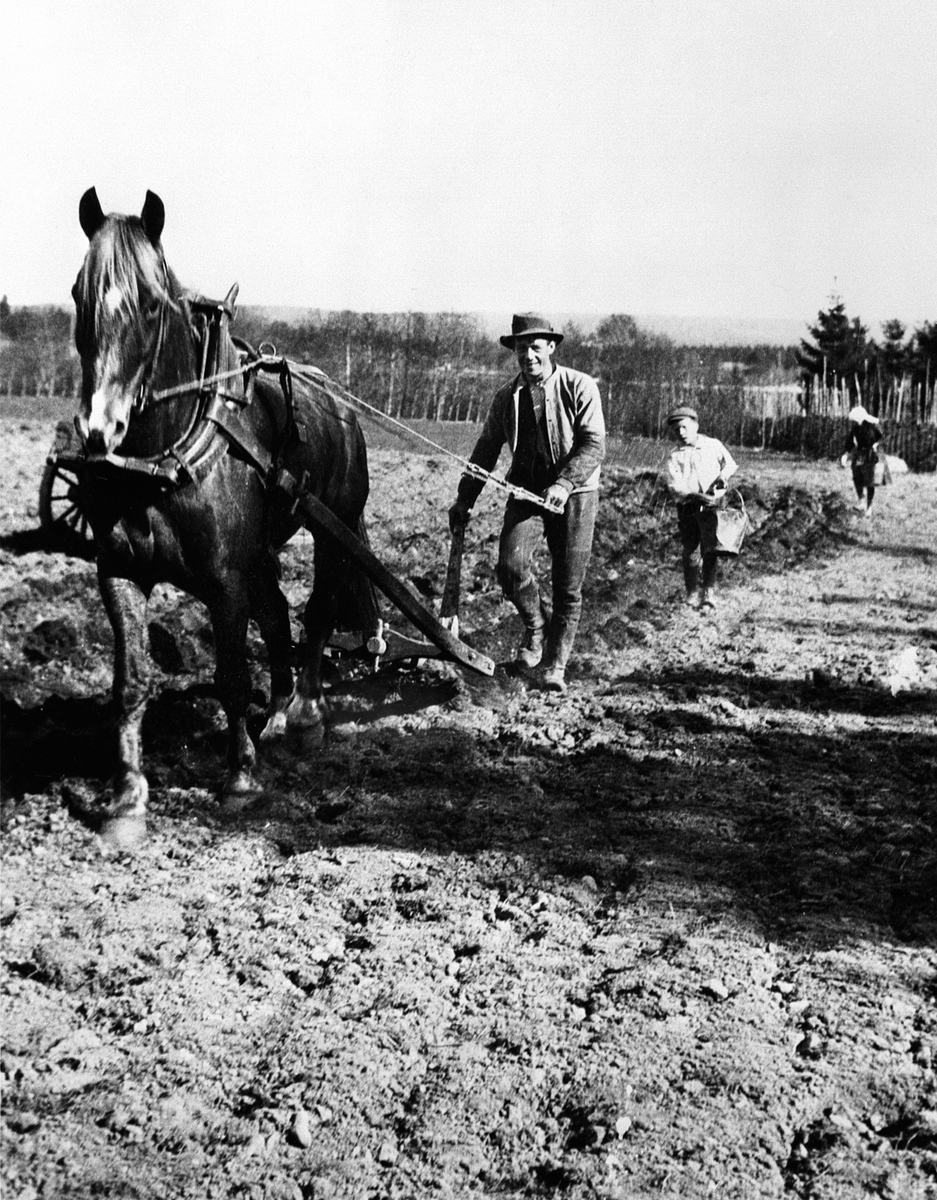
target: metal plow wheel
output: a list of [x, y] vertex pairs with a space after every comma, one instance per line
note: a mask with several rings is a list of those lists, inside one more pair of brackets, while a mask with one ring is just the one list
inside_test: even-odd
[[50, 547], [76, 557], [91, 558], [95, 555], [93, 537], [82, 503], [79, 475], [58, 459], [55, 447], [48, 457], [40, 482], [38, 504], [40, 524], [48, 539]]

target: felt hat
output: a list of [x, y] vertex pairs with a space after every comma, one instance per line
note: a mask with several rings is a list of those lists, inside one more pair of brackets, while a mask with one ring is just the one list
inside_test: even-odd
[[681, 420], [687, 418], [694, 420], [698, 425], [699, 421], [698, 413], [694, 408], [687, 406], [681, 406], [673, 409], [667, 416], [667, 425], [679, 422]]
[[558, 344], [562, 341], [564, 335], [555, 331], [551, 323], [539, 314], [530, 313], [514, 314], [512, 321], [512, 334], [500, 337], [501, 345], [510, 350], [514, 350], [517, 337], [544, 337]]
[[861, 424], [864, 422], [874, 423], [879, 424], [879, 419], [873, 416], [861, 405], [857, 405], [852, 408], [848, 415], [849, 421], [855, 424]]

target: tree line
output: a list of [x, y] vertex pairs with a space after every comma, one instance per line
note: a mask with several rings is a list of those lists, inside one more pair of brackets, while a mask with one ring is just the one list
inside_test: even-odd
[[13, 308], [5, 295], [0, 300], [0, 393], [8, 395], [51, 395], [75, 396], [80, 369], [73, 343], [73, 315], [63, 308], [49, 305]]
[[843, 299], [833, 296], [828, 309], [819, 312], [816, 323], [808, 328], [812, 340], [802, 339], [797, 355], [803, 386], [803, 407], [807, 413], [859, 402], [875, 415], [917, 421], [937, 419], [934, 409], [934, 390], [937, 383], [937, 322], [925, 322], [911, 333], [899, 319], [884, 322], [880, 342], [869, 337], [869, 332], [858, 317], [849, 319]]
[[[826, 389], [835, 384], [874, 409], [897, 387], [921, 382], [932, 393], [937, 374], [937, 323], [927, 323], [909, 336], [900, 321], [887, 322], [882, 345], [876, 344], [860, 321], [848, 319], [843, 303], [835, 298], [798, 347], [683, 345], [641, 328], [633, 316], [617, 314], [604, 318], [592, 332], [567, 323], [557, 359], [599, 378], [609, 427], [615, 433], [657, 437], [670, 404], [689, 401], [719, 417], [724, 429], [736, 428], [741, 442], [753, 391], [787, 390], [808, 413], [818, 405], [818, 376]], [[299, 324], [269, 319], [261, 308], [240, 308], [232, 332], [255, 346], [271, 342], [279, 353], [301, 363], [317, 366], [364, 400], [397, 419], [482, 420], [496, 388], [516, 370], [513, 358], [473, 315], [461, 313], [375, 313], [311, 311]], [[0, 302], [0, 394], [78, 396], [81, 373], [72, 340], [72, 313], [54, 306], [12, 307], [5, 296]]]
[[[231, 331], [256, 347], [266, 342], [293, 361], [317, 366], [364, 400], [397, 419], [482, 421], [495, 389], [517, 369], [513, 358], [473, 315], [461, 313], [375, 313], [311, 311], [300, 323], [270, 320], [262, 309], [241, 307]], [[659, 422], [660, 396], [715, 387], [734, 377], [788, 379], [796, 368], [795, 349], [772, 346], [682, 346], [666, 337], [643, 330], [631, 315], [612, 315], [588, 334], [574, 323], [566, 324], [558, 360], [600, 378], [609, 426], [614, 430], [645, 432]], [[11, 308], [5, 296], [0, 303], [0, 394], [77, 396], [82, 373], [71, 340], [72, 317], [66, 310], [49, 306]]]

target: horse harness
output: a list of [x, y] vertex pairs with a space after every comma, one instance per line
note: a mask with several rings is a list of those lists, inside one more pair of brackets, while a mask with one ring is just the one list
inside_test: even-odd
[[[234, 313], [235, 286], [223, 302], [196, 296], [188, 298], [199, 361], [199, 379], [158, 391], [142, 390], [134, 405], [138, 411], [178, 396], [198, 394], [200, 400], [190, 426], [172, 445], [153, 457], [125, 456], [111, 452], [91, 458], [62, 449], [56, 456], [63, 465], [78, 472], [91, 471], [104, 478], [116, 472], [123, 480], [129, 474], [168, 490], [203, 480], [226, 452], [244, 458], [255, 468], [265, 485], [275, 481], [281, 453], [293, 436], [304, 442], [307, 434], [294, 409], [291, 371], [286, 360], [267, 342], [257, 350], [228, 332]], [[264, 446], [243, 416], [254, 400], [254, 385], [259, 372], [277, 375], [286, 405], [286, 419], [278, 433], [276, 448]], [[151, 372], [163, 340], [158, 336]]]

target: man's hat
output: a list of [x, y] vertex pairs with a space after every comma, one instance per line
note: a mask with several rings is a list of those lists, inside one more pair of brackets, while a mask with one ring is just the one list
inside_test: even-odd
[[553, 341], [558, 344], [562, 341], [564, 335], [555, 331], [550, 322], [540, 315], [532, 313], [514, 314], [512, 321], [512, 335], [500, 337], [501, 345], [510, 350], [514, 350], [517, 337], [536, 337], [541, 336]]
[[683, 419], [688, 418], [700, 423], [697, 411], [691, 407], [687, 406], [680, 406], [672, 410], [667, 417], [667, 424], [676, 423]]

